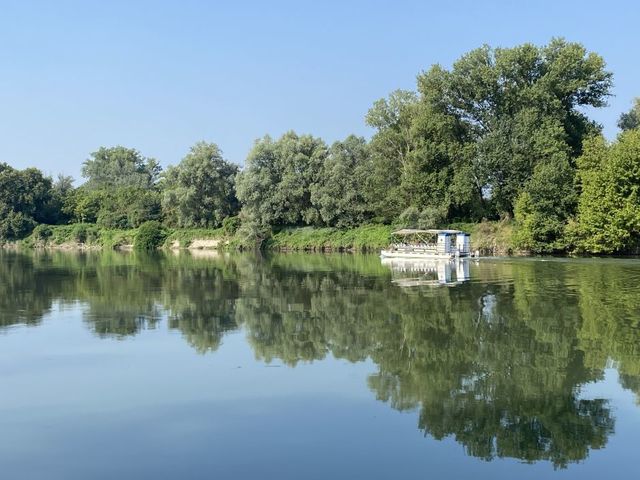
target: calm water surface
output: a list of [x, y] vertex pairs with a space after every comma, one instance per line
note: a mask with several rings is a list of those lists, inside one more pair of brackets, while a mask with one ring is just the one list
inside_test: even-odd
[[224, 478], [330, 479], [417, 478], [531, 479], [548, 478], [639, 478], [640, 472], [640, 260], [580, 260], [492, 259], [449, 265], [383, 265], [376, 256], [326, 255], [223, 256], [30, 253], [0, 252], [0, 467], [5, 479]]

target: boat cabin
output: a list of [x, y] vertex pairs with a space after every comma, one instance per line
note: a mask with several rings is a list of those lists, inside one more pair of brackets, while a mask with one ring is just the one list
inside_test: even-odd
[[415, 258], [438, 257], [450, 258], [455, 257], [465, 257], [470, 255], [470, 234], [457, 230], [445, 230], [429, 229], [425, 230], [415, 229], [401, 229], [391, 234], [391, 243], [390, 248], [381, 252], [382, 257], [398, 257]]

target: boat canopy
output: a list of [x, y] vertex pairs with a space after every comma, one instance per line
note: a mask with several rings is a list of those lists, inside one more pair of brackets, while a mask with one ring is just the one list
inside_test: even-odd
[[404, 236], [426, 234], [438, 234], [442, 233], [449, 234], [466, 234], [465, 232], [458, 230], [450, 230], [428, 229], [402, 229], [391, 233], [392, 235], [399, 236]]

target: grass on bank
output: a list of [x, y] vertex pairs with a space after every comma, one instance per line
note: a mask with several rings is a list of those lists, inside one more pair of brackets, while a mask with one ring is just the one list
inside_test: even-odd
[[101, 228], [93, 224], [87, 224], [79, 223], [68, 225], [38, 225], [31, 234], [20, 243], [24, 246], [32, 248], [34, 247], [55, 246], [62, 247], [66, 246], [70, 248], [81, 245], [87, 248], [96, 247], [94, 248], [114, 249], [124, 245], [132, 245], [137, 229], [129, 230], [107, 229]]
[[[110, 250], [133, 247], [140, 228], [123, 230], [102, 228], [93, 224], [73, 224], [69, 225], [38, 225], [31, 235], [20, 242], [22, 246], [29, 248], [47, 247], [65, 247], [72, 248], [81, 246], [85, 248], [92, 248]], [[202, 239], [223, 238], [222, 229], [167, 229], [165, 238], [162, 246], [169, 248], [176, 240], [181, 248], [186, 248], [194, 239]]]
[[518, 252], [514, 244], [513, 238], [514, 226], [513, 220], [501, 220], [499, 221], [483, 221], [479, 223], [456, 223], [450, 224], [448, 228], [460, 230], [470, 233], [471, 237], [471, 246], [472, 250], [479, 250], [482, 255], [510, 255]]
[[271, 238], [266, 242], [266, 248], [275, 250], [314, 251], [333, 251], [344, 250], [365, 251], [383, 248], [389, 244], [389, 239], [394, 227], [387, 225], [367, 225], [352, 229], [344, 230], [333, 228], [322, 228], [304, 227], [283, 229], [273, 234]]
[[[401, 226], [379, 225], [368, 225], [347, 230], [342, 230], [334, 228], [322, 228], [304, 227], [284, 229], [273, 234], [271, 238], [267, 241], [265, 247], [272, 250], [312, 251], [335, 251], [342, 250], [365, 251], [373, 251], [381, 249], [389, 245], [391, 233]], [[500, 221], [485, 221], [478, 223], [457, 223], [451, 224], [446, 228], [461, 230], [471, 234], [471, 246], [473, 250], [479, 250], [482, 255], [509, 255], [517, 252], [513, 242], [514, 223], [510, 219]]]

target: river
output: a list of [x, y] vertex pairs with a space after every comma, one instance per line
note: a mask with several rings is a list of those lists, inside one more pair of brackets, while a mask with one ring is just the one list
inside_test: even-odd
[[0, 252], [0, 466], [6, 479], [222, 478], [335, 479], [430, 478], [519, 479], [560, 478], [634, 478], [640, 476], [640, 260], [631, 259], [485, 259], [439, 264], [384, 264], [374, 255], [275, 254], [271, 255], [196, 253], [145, 255], [130, 253]]

